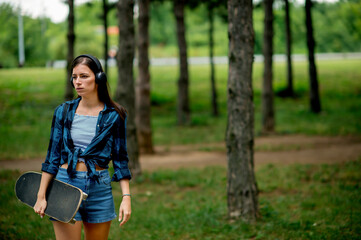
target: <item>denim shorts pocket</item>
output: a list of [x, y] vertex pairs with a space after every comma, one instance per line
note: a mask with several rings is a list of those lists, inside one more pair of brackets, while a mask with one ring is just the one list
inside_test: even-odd
[[62, 182], [69, 184], [70, 180], [71, 180], [67, 174], [68, 173], [61, 172], [59, 171], [56, 177], [56, 179]]
[[109, 186], [111, 185], [111, 180], [109, 176], [105, 176], [101, 178], [101, 182], [106, 185]]
[[69, 184], [70, 184], [70, 180], [71, 182], [70, 178], [66, 177], [65, 178], [63, 177], [58, 178], [58, 176], [56, 179], [64, 183]]

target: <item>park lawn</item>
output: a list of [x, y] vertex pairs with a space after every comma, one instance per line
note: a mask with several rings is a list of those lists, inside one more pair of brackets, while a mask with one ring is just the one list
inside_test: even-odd
[[[16, 159], [43, 158], [46, 153], [49, 139], [52, 114], [56, 106], [63, 102], [65, 75], [64, 69], [30, 68], [24, 69], [0, 69], [0, 160], [9, 159]], [[317, 66], [319, 75], [321, 102], [323, 110], [319, 115], [310, 112], [309, 107], [308, 91], [307, 62], [294, 62], [294, 85], [298, 97], [294, 99], [275, 98], [276, 134], [292, 134], [325, 135], [337, 136], [342, 135], [359, 135], [361, 131], [361, 96], [361, 58], [351, 60], [339, 60], [319, 61]], [[178, 66], [157, 66], [151, 67], [152, 115], [152, 124], [154, 145], [169, 145], [220, 142], [224, 141], [227, 119], [227, 65], [216, 65], [216, 80], [220, 115], [217, 119], [211, 116], [209, 66], [205, 65], [190, 66], [190, 92], [191, 124], [187, 126], [177, 126], [176, 113], [177, 80], [178, 72]], [[254, 79], [255, 131], [256, 136], [260, 134], [261, 124], [261, 88], [263, 69], [263, 63], [254, 63]], [[274, 66], [274, 88], [276, 92], [284, 88], [286, 84], [286, 63], [276, 62]], [[108, 75], [112, 93], [115, 91], [117, 72], [113, 67]]]
[[[202, 169], [160, 170], [151, 173], [146, 171], [141, 178], [131, 181], [132, 197], [132, 216], [129, 222], [123, 227], [119, 229], [117, 220], [113, 221], [109, 239], [153, 240], [202, 239], [223, 239], [227, 240], [238, 239], [361, 239], [361, 159], [340, 164], [320, 165], [275, 165], [271, 164], [260, 166], [255, 172], [260, 193], [259, 198], [260, 218], [254, 224], [248, 224], [241, 221], [230, 221], [227, 217], [226, 178], [226, 169], [222, 167], [209, 167]], [[1, 170], [0, 175], [1, 192], [0, 205], [0, 239], [54, 239], [52, 225], [48, 219], [40, 219], [29, 207], [22, 204], [14, 197], [14, 184], [20, 173], [15, 171]], [[119, 184], [113, 183], [113, 190], [117, 209], [119, 207], [121, 194]]]

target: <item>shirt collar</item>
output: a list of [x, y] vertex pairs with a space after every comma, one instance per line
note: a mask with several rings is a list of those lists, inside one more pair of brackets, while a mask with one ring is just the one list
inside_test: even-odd
[[[79, 97], [73, 100], [68, 101], [64, 104], [69, 104], [72, 108], [75, 107], [76, 109], [81, 99], [81, 97]], [[103, 113], [105, 112], [110, 111], [116, 110], [114, 108], [114, 107], [111, 106], [105, 103], [103, 104], [105, 105], [103, 110], [99, 111]]]

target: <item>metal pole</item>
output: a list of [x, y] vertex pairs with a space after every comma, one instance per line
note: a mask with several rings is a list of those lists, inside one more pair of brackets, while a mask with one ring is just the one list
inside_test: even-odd
[[23, 20], [21, 12], [21, 8], [19, 5], [18, 18], [18, 37], [19, 55], [19, 67], [23, 67], [25, 62], [24, 42], [23, 25]]

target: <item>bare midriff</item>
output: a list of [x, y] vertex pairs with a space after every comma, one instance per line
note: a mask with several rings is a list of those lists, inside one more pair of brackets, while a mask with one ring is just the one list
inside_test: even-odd
[[[78, 162], [76, 166], [76, 171], [87, 171], [87, 167], [85, 163], [83, 162]], [[97, 165], [95, 165], [96, 169], [96, 171], [104, 170], [104, 168], [102, 168]], [[63, 168], [67, 169], [68, 167], [68, 163], [65, 163], [60, 167]]]

